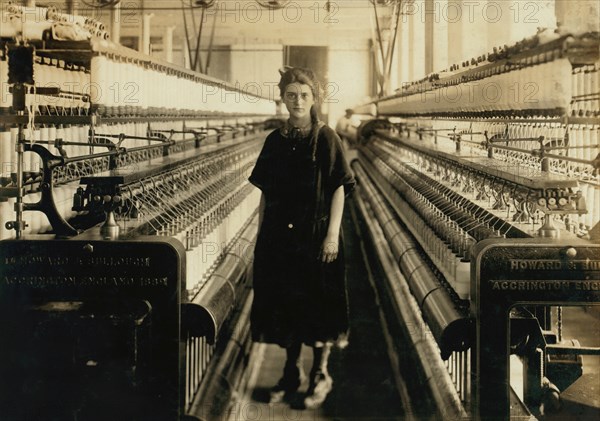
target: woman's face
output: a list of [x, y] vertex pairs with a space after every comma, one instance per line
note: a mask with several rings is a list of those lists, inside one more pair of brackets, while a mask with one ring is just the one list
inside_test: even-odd
[[295, 82], [286, 86], [283, 97], [283, 101], [291, 117], [296, 120], [303, 120], [310, 117], [310, 110], [315, 101], [311, 89], [309, 85]]

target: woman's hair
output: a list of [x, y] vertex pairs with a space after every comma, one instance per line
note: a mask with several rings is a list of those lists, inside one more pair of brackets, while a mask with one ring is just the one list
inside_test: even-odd
[[311, 69], [296, 67], [285, 66], [279, 70], [281, 77], [279, 84], [280, 94], [283, 99], [286, 87], [290, 84], [295, 83], [305, 84], [309, 86], [316, 102], [318, 102], [320, 98], [320, 91], [319, 93], [320, 84], [315, 74]]
[[315, 74], [312, 70], [307, 68], [285, 66], [279, 70], [281, 77], [278, 86], [280, 90], [280, 94], [283, 99], [286, 88], [289, 84], [296, 83], [304, 84], [309, 86], [313, 95], [315, 102], [311, 107], [310, 112], [311, 121], [312, 125], [311, 130], [311, 137], [313, 145], [312, 152], [312, 158], [314, 162], [316, 159], [316, 151], [319, 126], [319, 120], [317, 108], [317, 105], [321, 96], [320, 93], [320, 84]]

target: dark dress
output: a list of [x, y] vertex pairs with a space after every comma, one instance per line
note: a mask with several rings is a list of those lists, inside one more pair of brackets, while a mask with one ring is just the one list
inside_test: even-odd
[[355, 181], [342, 151], [340, 139], [329, 126], [322, 126], [319, 132], [315, 160], [312, 159], [312, 141], [310, 136], [297, 139], [288, 136], [286, 128], [274, 130], [267, 137], [249, 181], [263, 191], [266, 204], [263, 221], [255, 249], [254, 270], [253, 276], [254, 298], [251, 315], [251, 330], [254, 341], [278, 344], [285, 347], [299, 341], [312, 346], [317, 341], [335, 341], [346, 334], [348, 329], [348, 311], [342, 238], [340, 229], [339, 257], [331, 263], [323, 263], [317, 258], [328, 228], [330, 208], [333, 194], [338, 187], [343, 185], [346, 193], [353, 189]]

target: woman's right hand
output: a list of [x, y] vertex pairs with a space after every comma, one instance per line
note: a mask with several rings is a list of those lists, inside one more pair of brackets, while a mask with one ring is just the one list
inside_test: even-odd
[[321, 245], [320, 260], [324, 263], [331, 263], [337, 258], [339, 250], [339, 241], [337, 236], [331, 236], [327, 235], [324, 240], [322, 246]]

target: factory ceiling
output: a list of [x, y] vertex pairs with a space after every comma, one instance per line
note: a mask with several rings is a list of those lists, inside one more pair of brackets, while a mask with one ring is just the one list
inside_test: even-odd
[[[152, 36], [160, 37], [167, 27], [174, 27], [174, 36], [179, 39], [185, 36], [186, 24], [191, 45], [195, 45], [196, 39], [191, 37], [202, 27], [201, 46], [208, 45], [213, 24], [215, 25], [214, 34], [214, 45], [251, 44], [321, 45], [366, 43], [373, 38], [374, 22], [374, 6], [371, 0], [281, 0], [144, 0], [120, 0], [122, 36], [137, 36], [143, 14], [152, 14]], [[107, 7], [91, 10], [88, 5], [107, 0], [79, 0], [79, 14], [89, 13], [102, 14], [102, 21], [108, 21], [110, 13]], [[392, 9], [385, 1], [378, 0], [377, 13], [384, 27]]]

